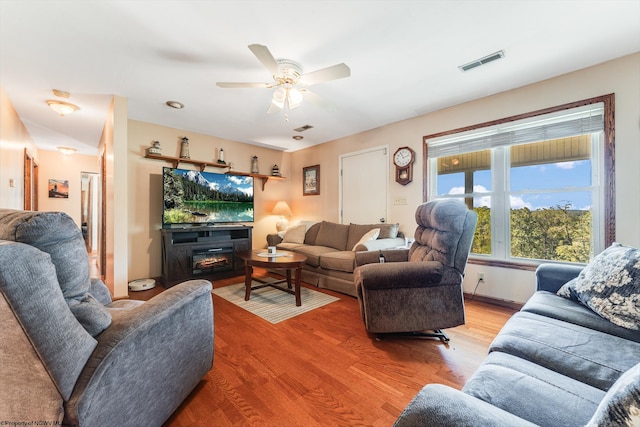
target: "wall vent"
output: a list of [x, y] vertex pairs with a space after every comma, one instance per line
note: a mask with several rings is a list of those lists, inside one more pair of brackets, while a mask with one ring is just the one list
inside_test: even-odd
[[313, 128], [313, 126], [308, 124], [301, 127], [295, 128], [294, 131], [299, 132], [303, 132], [305, 131]]
[[482, 65], [495, 61], [504, 57], [505, 55], [503, 50], [501, 50], [491, 54], [458, 67], [461, 71], [465, 72]]

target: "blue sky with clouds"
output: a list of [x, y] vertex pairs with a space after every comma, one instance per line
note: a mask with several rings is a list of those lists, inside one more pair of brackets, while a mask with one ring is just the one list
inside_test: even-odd
[[[511, 168], [511, 191], [515, 193], [511, 197], [511, 205], [513, 209], [526, 207], [532, 210], [568, 205], [573, 209], [589, 210], [591, 206], [591, 192], [587, 189], [591, 184], [591, 164], [589, 160], [546, 164]], [[438, 176], [438, 194], [464, 194], [464, 173], [459, 173]], [[491, 192], [491, 176], [490, 171], [479, 171], [474, 174], [474, 193]], [[490, 197], [476, 197], [475, 206], [490, 206]], [[539, 191], [543, 192], [529, 193], [531, 191]]]

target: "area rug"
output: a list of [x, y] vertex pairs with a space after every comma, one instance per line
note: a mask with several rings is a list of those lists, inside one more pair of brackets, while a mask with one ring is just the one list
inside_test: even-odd
[[250, 301], [244, 301], [245, 287], [244, 283], [215, 288], [212, 293], [274, 324], [278, 323], [296, 316], [310, 311], [338, 300], [339, 298], [316, 291], [305, 287], [301, 287], [301, 296], [302, 306], [295, 306], [295, 296], [280, 290], [270, 287], [266, 287], [251, 291]]

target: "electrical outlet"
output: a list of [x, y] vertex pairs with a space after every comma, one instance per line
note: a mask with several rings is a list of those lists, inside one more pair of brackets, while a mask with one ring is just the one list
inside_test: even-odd
[[477, 276], [478, 281], [484, 282], [485, 278], [485, 276], [484, 272], [479, 272], [478, 271]]

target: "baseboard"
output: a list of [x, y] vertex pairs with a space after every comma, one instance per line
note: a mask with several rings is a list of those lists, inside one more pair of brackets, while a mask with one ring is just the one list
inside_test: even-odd
[[524, 304], [513, 301], [511, 301], [479, 295], [473, 295], [468, 293], [464, 293], [464, 298], [466, 302], [472, 300], [476, 301], [495, 305], [508, 308], [514, 310], [519, 311]]

